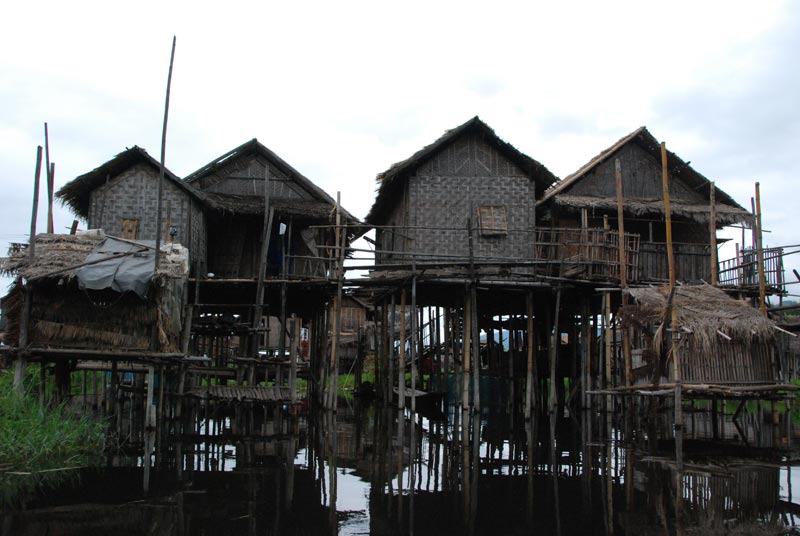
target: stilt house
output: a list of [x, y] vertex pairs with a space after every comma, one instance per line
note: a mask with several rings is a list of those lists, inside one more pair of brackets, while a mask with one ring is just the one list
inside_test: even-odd
[[[208, 272], [221, 279], [254, 279], [258, 270], [265, 209], [267, 204], [274, 215], [271, 219], [267, 276], [273, 277], [286, 275], [295, 278], [325, 280], [329, 275], [328, 259], [332, 257], [333, 236], [332, 230], [319, 227], [334, 224], [336, 203], [330, 196], [256, 139], [252, 139], [218, 158], [186, 177], [185, 182], [203, 193], [208, 209]], [[350, 237], [355, 234], [359, 220], [340, 207], [343, 225], [350, 225]]]
[[535, 201], [557, 179], [546, 167], [499, 138], [491, 128], [476, 116], [465, 123], [445, 133], [442, 137], [405, 160], [397, 163], [378, 175], [378, 194], [365, 221], [375, 227], [377, 244], [376, 263], [385, 267], [400, 266], [450, 265], [450, 274], [456, 273], [471, 261], [478, 265], [510, 265], [519, 260], [533, 260], [534, 254]]
[[[160, 164], [142, 148], [135, 146], [124, 151], [92, 171], [78, 177], [65, 185], [56, 193], [57, 197], [79, 217], [85, 220], [89, 229], [103, 229], [106, 235], [135, 240], [155, 240]], [[197, 261], [203, 266], [206, 255], [206, 237], [205, 206], [202, 194], [166, 169], [162, 202], [162, 242], [179, 242], [189, 249], [193, 266]]]
[[[621, 170], [621, 194], [626, 241], [627, 281], [651, 282], [668, 280], [662, 176], [661, 144], [642, 126], [600, 153], [577, 171], [553, 186], [538, 203], [539, 217], [552, 227], [541, 240], [544, 245], [542, 256], [573, 261], [571, 277], [587, 279], [619, 279], [618, 260], [618, 198], [615, 163], [619, 159]], [[750, 222], [750, 214], [723, 191], [717, 187], [715, 204], [716, 220], [710, 224], [710, 203], [712, 183], [672, 152], [667, 151], [667, 162], [676, 271], [678, 281], [711, 281], [710, 233], [726, 225]]]

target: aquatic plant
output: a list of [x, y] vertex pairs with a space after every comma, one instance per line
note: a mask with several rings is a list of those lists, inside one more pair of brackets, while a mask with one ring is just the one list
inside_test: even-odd
[[42, 406], [29, 389], [23, 397], [16, 396], [12, 389], [12, 372], [0, 370], [0, 504], [8, 504], [22, 500], [35, 489], [48, 484], [54, 484], [70, 476], [74, 469], [96, 464], [102, 461], [105, 427], [103, 421], [90, 416], [78, 414], [66, 404], [54, 406]]

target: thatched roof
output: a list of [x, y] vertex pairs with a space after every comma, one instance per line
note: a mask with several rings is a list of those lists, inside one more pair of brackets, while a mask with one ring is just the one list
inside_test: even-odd
[[[71, 280], [77, 276], [77, 272], [97, 245], [106, 238], [102, 231], [77, 235], [49, 234], [36, 235], [35, 256], [31, 259], [27, 249], [11, 253], [9, 257], [0, 259], [0, 274], [16, 277], [20, 276], [29, 280], [34, 279], [53, 278]], [[171, 253], [173, 247], [180, 247], [176, 244], [163, 244], [162, 249], [167, 253], [160, 258], [158, 276], [175, 277], [184, 275], [185, 267], [182, 260]], [[143, 245], [143, 249], [148, 247]]]
[[[305, 204], [294, 199], [271, 199], [272, 205], [285, 213], [309, 214], [302, 209], [307, 208], [312, 210], [314, 214], [323, 214], [323, 206], [327, 207], [325, 214], [329, 214], [335, 206], [335, 200], [310, 180], [257, 140], [253, 139], [220, 156], [186, 177], [184, 182], [198, 187], [201, 179], [216, 172], [236, 159], [253, 155], [261, 156], [282, 173], [292, 180], [317, 201]], [[244, 196], [235, 196], [205, 193], [211, 207], [224, 211], [237, 210], [252, 214], [263, 213], [263, 201], [256, 196], [248, 199]], [[348, 225], [360, 223], [358, 219], [341, 207], [342, 214]]]
[[[617, 198], [604, 197], [568, 195], [556, 196], [556, 203], [561, 206], [578, 209], [582, 208], [617, 211]], [[683, 203], [673, 201], [669, 204], [671, 214], [706, 223], [710, 220], [710, 213], [709, 206]], [[655, 214], [664, 215], [664, 204], [662, 200], [654, 201], [624, 199], [624, 209], [627, 213], [636, 217]], [[716, 205], [716, 218], [718, 224], [729, 225], [741, 222], [743, 217], [742, 209], [726, 205]]]
[[[694, 342], [702, 348], [711, 348], [723, 341], [720, 331], [735, 341], [748, 344], [757, 339], [762, 342], [772, 342], [775, 336], [774, 323], [746, 302], [733, 299], [720, 289], [707, 284], [676, 287], [672, 305], [677, 309], [680, 326], [684, 331], [689, 331]], [[660, 323], [665, 319], [669, 290], [667, 286], [653, 288], [631, 288], [626, 291], [635, 299], [635, 304], [624, 307], [621, 311], [624, 321], [629, 325], [644, 325], [648, 323]]]
[[[219, 211], [239, 214], [258, 215], [264, 215], [264, 202], [263, 198], [252, 196], [210, 193], [204, 192], [208, 206]], [[333, 215], [336, 208], [325, 202], [291, 198], [293, 199], [281, 198], [270, 200], [270, 206], [280, 213], [314, 220], [325, 219]]]
[[499, 138], [492, 128], [475, 116], [463, 124], [453, 129], [447, 131], [438, 139], [415, 153], [410, 157], [393, 165], [387, 170], [377, 175], [378, 190], [376, 200], [364, 221], [375, 224], [379, 221], [379, 216], [389, 204], [397, 186], [411, 175], [431, 157], [448, 145], [464, 135], [477, 133], [483, 137], [483, 141], [496, 149], [517, 166], [536, 183], [536, 196], [539, 196], [558, 179], [542, 164], [521, 152], [510, 144]]
[[[160, 163], [153, 158], [141, 147], [135, 146], [120, 153], [110, 160], [93, 170], [74, 179], [58, 190], [55, 195], [65, 205], [71, 208], [75, 214], [84, 219], [88, 219], [91, 192], [104, 184], [110, 178], [115, 177], [134, 166], [140, 164], [149, 165], [157, 171], [160, 171]], [[202, 193], [188, 184], [182, 181], [175, 175], [165, 168], [165, 178], [200, 201], [204, 200]]]
[[[589, 208], [616, 209], [616, 198], [569, 195], [570, 188], [593, 171], [596, 167], [612, 158], [627, 144], [634, 143], [659, 162], [661, 161], [660, 142], [643, 126], [625, 136], [597, 155], [575, 172], [556, 183], [548, 190], [538, 204], [554, 203], [561, 206], [576, 208]], [[711, 181], [695, 170], [674, 153], [667, 149], [667, 164], [671, 176], [678, 179], [694, 190], [701, 193], [710, 200]], [[751, 215], [731, 197], [717, 187], [715, 193], [717, 222], [724, 225], [749, 221]], [[709, 204], [701, 205], [678, 204], [673, 202], [670, 207], [673, 213], [701, 221], [708, 221], [710, 216]], [[625, 208], [636, 215], [643, 214], [664, 213], [663, 200], [633, 200], [625, 199]]]

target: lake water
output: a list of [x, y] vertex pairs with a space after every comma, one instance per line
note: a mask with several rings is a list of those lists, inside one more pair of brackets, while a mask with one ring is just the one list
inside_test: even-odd
[[782, 418], [776, 427], [767, 411], [757, 410], [715, 418], [708, 412], [686, 410], [682, 440], [675, 442], [670, 410], [647, 406], [623, 408], [614, 415], [563, 410], [552, 416], [543, 413], [529, 422], [499, 406], [473, 416], [456, 408], [425, 415], [383, 407], [376, 403], [341, 400], [337, 414], [314, 412], [294, 418], [282, 410], [275, 413], [222, 407], [209, 411], [185, 411], [190, 427], [166, 428], [157, 448], [148, 493], [144, 493], [141, 448], [132, 427], [102, 468], [73, 470], [54, 488], [40, 489], [3, 506], [0, 535], [132, 534], [173, 535], [462, 534], [617, 535], [682, 534], [789, 534], [800, 517], [800, 474], [797, 470], [798, 453], [790, 419]]

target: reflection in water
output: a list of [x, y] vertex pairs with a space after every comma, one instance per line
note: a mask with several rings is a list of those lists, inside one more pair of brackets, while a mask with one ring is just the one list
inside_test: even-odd
[[[652, 407], [629, 407], [614, 415], [588, 413], [539, 415], [527, 422], [503, 405], [476, 414], [453, 407], [435, 418], [377, 405], [341, 405], [338, 413], [321, 412], [295, 417], [280, 408], [188, 401], [175, 422], [166, 423], [154, 449], [150, 494], [142, 494], [142, 444], [134, 441], [115, 452], [103, 470], [84, 470], [80, 479], [26, 500], [23, 508], [3, 511], [0, 535], [103, 533], [168, 535], [233, 534], [552, 534], [722, 534], [734, 529], [743, 534], [777, 534], [796, 523], [800, 508], [792, 484], [800, 479], [790, 460], [796, 459], [789, 419], [776, 428], [762, 410], [720, 413], [686, 412], [683, 436], [674, 437], [670, 411]], [[144, 437], [131, 420], [120, 419], [118, 432], [131, 438]]]

